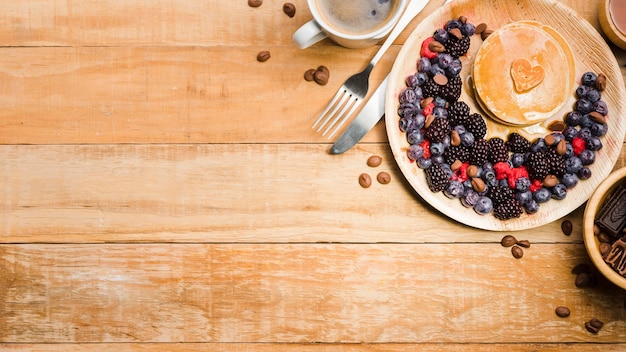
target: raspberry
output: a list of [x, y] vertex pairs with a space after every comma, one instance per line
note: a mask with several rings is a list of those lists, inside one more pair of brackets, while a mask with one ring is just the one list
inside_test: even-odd
[[505, 144], [510, 152], [517, 153], [525, 153], [530, 150], [531, 144], [526, 138], [519, 134], [515, 132], [509, 134], [507, 141]]
[[429, 59], [434, 59], [437, 55], [437, 53], [430, 50], [429, 48], [429, 44], [434, 41], [435, 41], [435, 37], [428, 37], [423, 41], [421, 46], [420, 55]]
[[483, 139], [477, 139], [474, 143], [471, 148], [471, 153], [469, 153], [469, 162], [474, 165], [478, 165], [480, 166], [486, 163], [488, 159], [489, 151], [489, 144], [487, 140]]
[[489, 154], [488, 161], [494, 164], [500, 162], [504, 162], [508, 161], [508, 151], [505, 145], [504, 140], [498, 137], [494, 137], [489, 140], [489, 146], [490, 150]]
[[466, 54], [470, 46], [470, 38], [465, 36], [458, 40], [455, 36], [449, 36], [449, 40], [444, 44], [446, 51], [455, 58], [457, 58]]
[[428, 140], [424, 140], [419, 144], [423, 149], [424, 150], [423, 154], [423, 158], [425, 158], [427, 159], [431, 157], [430, 148], [430, 141]]
[[496, 177], [497, 180], [501, 180], [506, 179], [509, 175], [511, 169], [510, 165], [506, 162], [498, 162], [493, 165], [493, 167]]
[[470, 115], [470, 108], [465, 102], [461, 101], [455, 101], [448, 109], [448, 117], [451, 126], [461, 125], [465, 119]]
[[433, 163], [431, 167], [425, 169], [427, 183], [429, 187], [432, 192], [439, 192], [444, 190], [448, 185], [450, 181], [448, 175], [441, 165], [437, 163]]
[[586, 147], [586, 143], [583, 139], [579, 137], [574, 137], [576, 138], [573, 138], [571, 143], [573, 147], [574, 153], [575, 155], [579, 155]]
[[432, 142], [441, 143], [444, 139], [444, 138], [450, 134], [451, 130], [448, 120], [445, 118], [439, 117], [435, 118], [428, 128], [425, 131], [425, 137]]
[[465, 120], [464, 125], [468, 131], [472, 133], [476, 139], [484, 138], [487, 131], [487, 127], [486, 123], [481, 115], [477, 113], [473, 113]]
[[509, 185], [512, 189], [516, 188], [517, 180], [521, 178], [529, 178], [529, 176], [528, 172], [525, 167], [519, 167], [515, 168], [511, 168], [508, 173], [507, 178], [508, 183]]
[[501, 203], [494, 206], [494, 215], [497, 219], [502, 220], [506, 220], [514, 218], [519, 218], [523, 212], [521, 204], [518, 200], [512, 198], [506, 200]]
[[452, 179], [457, 181], [464, 182], [468, 179], [467, 168], [469, 167], [469, 163], [465, 162], [456, 170], [455, 169]]

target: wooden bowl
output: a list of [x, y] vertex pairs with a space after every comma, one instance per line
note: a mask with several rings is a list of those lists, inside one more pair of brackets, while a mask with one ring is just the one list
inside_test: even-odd
[[622, 49], [626, 50], [626, 1], [620, 0], [605, 0], [600, 2], [600, 7], [598, 12], [601, 29], [609, 40]]
[[609, 280], [626, 291], [626, 278], [619, 274], [604, 261], [599, 249], [600, 243], [594, 233], [594, 224], [596, 215], [610, 194], [621, 184], [626, 186], [626, 166], [610, 174], [598, 187], [594, 192], [587, 203], [584, 214], [583, 223], [583, 237], [586, 249], [592, 261], [597, 269]]

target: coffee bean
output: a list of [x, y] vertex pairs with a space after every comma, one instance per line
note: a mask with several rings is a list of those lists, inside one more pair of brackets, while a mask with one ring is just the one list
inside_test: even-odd
[[607, 254], [611, 251], [612, 247], [613, 246], [609, 243], [605, 242], [601, 242], [599, 248], [601, 255], [605, 258]]
[[464, 24], [467, 23], [467, 17], [463, 15], [459, 16], [458, 20], [462, 23]]
[[592, 318], [589, 322], [585, 322], [585, 328], [590, 332], [594, 334], [597, 334], [603, 326], [604, 324], [603, 322], [596, 318]]
[[550, 174], [544, 178], [543, 183], [544, 186], [549, 188], [553, 187], [559, 182], [558, 178], [554, 175], [550, 175]]
[[313, 81], [314, 79], [314, 73], [317, 71], [314, 69], [308, 69], [304, 74], [304, 79], [307, 81]]
[[477, 166], [475, 165], [470, 165], [469, 167], [468, 165], [466, 172], [467, 170], [467, 175], [470, 177], [476, 177], [478, 174], [479, 170]]
[[486, 29], [480, 33], [481, 37], [481, 38], [483, 41], [487, 39], [493, 32], [493, 30], [487, 29]]
[[563, 139], [558, 142], [556, 149], [557, 154], [562, 156], [566, 154], [567, 152], [567, 142]]
[[382, 159], [380, 156], [376, 155], [373, 155], [369, 157], [367, 161], [367, 165], [371, 167], [377, 167], [382, 164]]
[[605, 124], [607, 121], [606, 117], [596, 111], [592, 111], [589, 115], [590, 119], [593, 121], [601, 124]]
[[591, 270], [590, 266], [588, 264], [584, 263], [579, 263], [581, 264], [577, 264], [571, 271], [572, 274], [589, 273]]
[[593, 327], [590, 322], [585, 322], [584, 325], [587, 331], [591, 333], [596, 334], [598, 333], [600, 329]]
[[544, 137], [544, 141], [546, 145], [551, 146], [555, 143], [556, 139], [554, 136], [554, 135], [549, 134]]
[[488, 27], [487, 24], [483, 23], [479, 23], [475, 28], [475, 33], [478, 34], [482, 34], [487, 28]]
[[531, 245], [529, 241], [527, 240], [521, 240], [516, 243], [516, 244], [520, 246], [521, 247], [526, 248], [530, 248]]
[[263, 0], [248, 0], [248, 5], [251, 7], [259, 7], [263, 4]]
[[390, 183], [391, 179], [391, 177], [389, 173], [385, 172], [379, 172], [377, 176], [377, 181], [381, 184], [386, 184]]
[[372, 182], [370, 175], [366, 173], [361, 173], [363, 174], [359, 175], [358, 181], [362, 188], [368, 188], [371, 186]]
[[511, 249], [511, 252], [514, 258], [519, 259], [523, 257], [524, 253], [521, 247], [517, 246], [513, 246]]
[[283, 6], [283, 12], [288, 16], [291, 18], [295, 16], [296, 12], [296, 8], [294, 4], [290, 3], [284, 3]]
[[445, 86], [448, 82], [448, 79], [446, 75], [442, 74], [436, 74], [435, 76], [434, 74], [433, 81], [436, 83], [441, 86]]
[[510, 247], [517, 243], [517, 239], [514, 236], [510, 235], [505, 235], [501, 240], [501, 245], [505, 247]]
[[461, 143], [461, 139], [459, 134], [456, 130], [452, 130], [450, 136], [450, 144], [453, 146], [459, 146]]
[[431, 41], [428, 45], [428, 47], [432, 52], [441, 53], [445, 52], [446, 50], [445, 46], [441, 43], [437, 41]]
[[555, 314], [559, 317], [565, 318], [566, 317], [570, 316], [570, 312], [571, 313], [569, 308], [564, 306], [557, 306], [555, 310]]
[[551, 131], [557, 132], [561, 132], [564, 131], [567, 126], [564, 121], [559, 120], [555, 120], [548, 125], [548, 129]]
[[481, 193], [485, 191], [486, 187], [486, 186], [483, 180], [479, 177], [473, 177], [470, 182], [471, 182], [472, 187], [476, 192]]
[[453, 28], [448, 31], [450, 35], [452, 35], [458, 39], [462, 39], [463, 37], [463, 35], [460, 29], [458, 28]]
[[320, 85], [325, 85], [328, 83], [329, 79], [329, 69], [324, 66], [320, 66], [315, 72], [313, 76], [315, 82], [319, 84]]
[[568, 236], [570, 236], [572, 233], [573, 227], [572, 223], [569, 219], [565, 219], [561, 224], [561, 228], [564, 234]]
[[257, 61], [262, 62], [268, 61], [271, 56], [269, 51], [262, 51], [257, 54]]
[[581, 288], [590, 286], [591, 282], [591, 278], [590, 273], [586, 272], [582, 272], [578, 274], [577, 275], [575, 281], [575, 286]]
[[601, 73], [597, 75], [596, 82], [596, 89], [600, 91], [604, 91], [606, 88], [606, 83], [607, 77], [603, 74]]

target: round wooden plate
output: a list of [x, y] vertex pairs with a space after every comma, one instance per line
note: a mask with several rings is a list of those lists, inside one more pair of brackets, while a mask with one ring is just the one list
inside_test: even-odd
[[[626, 130], [626, 91], [618, 63], [605, 41], [595, 28], [571, 9], [557, 2], [548, 0], [520, 0], [513, 2], [493, 0], [455, 0], [434, 12], [421, 22], [409, 37], [398, 55], [390, 74], [386, 98], [385, 123], [391, 149], [400, 169], [410, 184], [423, 199], [444, 214], [457, 221], [473, 227], [496, 231], [512, 231], [532, 228], [557, 220], [579, 207], [588, 199], [599, 184], [612, 170], [620, 153]], [[426, 183], [424, 171], [420, 169], [407, 156], [408, 143], [405, 134], [399, 130], [399, 117], [397, 113], [399, 95], [406, 86], [405, 79], [416, 72], [416, 64], [419, 57], [421, 43], [438, 28], [442, 28], [448, 20], [458, 18], [465, 15], [470, 22], [476, 25], [484, 23], [494, 30], [507, 23], [523, 20], [534, 20], [552, 27], [560, 33], [569, 45], [575, 57], [576, 85], [580, 83], [581, 74], [588, 71], [605, 74], [608, 78], [607, 86], [602, 96], [609, 109], [608, 122], [610, 131], [602, 138], [603, 148], [596, 153], [596, 162], [590, 166], [593, 174], [590, 179], [581, 182], [569, 192], [564, 200], [551, 200], [541, 205], [539, 211], [532, 215], [524, 214], [519, 218], [502, 221], [497, 219], [491, 214], [481, 215], [462, 205], [459, 199], [449, 199], [442, 193], [432, 193]], [[548, 133], [546, 126], [554, 120], [562, 120], [565, 114], [572, 110], [576, 99], [574, 91], [569, 101], [561, 111], [544, 123], [524, 128], [518, 128], [504, 125], [488, 118], [474, 101], [470, 74], [474, 56], [482, 41], [478, 35], [473, 35], [467, 56], [462, 57], [464, 87], [460, 98], [470, 106], [471, 111], [482, 113], [488, 125], [488, 138], [498, 136], [504, 138], [511, 132], [517, 132], [532, 140]]]

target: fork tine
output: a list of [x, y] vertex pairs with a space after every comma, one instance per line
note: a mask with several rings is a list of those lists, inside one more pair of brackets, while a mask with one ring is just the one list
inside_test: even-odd
[[347, 92], [344, 95], [344, 96], [340, 102], [334, 110], [339, 110], [341, 107], [341, 111], [333, 111], [329, 116], [327, 121], [330, 122], [326, 127], [326, 128], [322, 135], [325, 135], [340, 118], [344, 115], [346, 110], [349, 108], [353, 101], [353, 96]]
[[344, 105], [343, 104], [343, 109], [338, 113], [336, 115], [332, 121], [327, 127], [325, 131], [322, 134], [323, 136], [327, 134], [335, 124], [341, 120], [346, 118], [346, 111], [358, 101], [358, 98], [352, 94], [350, 94], [349, 97], [350, 99], [346, 101]]
[[[356, 110], [361, 104], [363, 101], [363, 99], [357, 99], [353, 105], [348, 113], [344, 115], [343, 119], [340, 122], [335, 128], [332, 132], [332, 133], [328, 135], [328, 139], [330, 139], [334, 134], [338, 132], [341, 128], [349, 119], [349, 117], [353, 115]], [[326, 133], [327, 131], [323, 132]]]
[[312, 128], [315, 128], [317, 124], [321, 122], [324, 117], [343, 93], [345, 92], [345, 88], [342, 86], [337, 92], [331, 101], [327, 106], [325, 110], [323, 111], [315, 122], [312, 126]]
[[326, 115], [325, 119], [322, 124], [318, 126], [317, 132], [320, 132], [324, 127], [327, 124], [333, 120], [333, 116], [338, 116], [334, 118], [338, 118], [338, 117], [341, 112], [338, 113], [338, 110], [344, 106], [348, 102], [351, 95], [347, 93], [346, 89], [342, 90], [342, 94], [343, 94], [341, 98], [334, 106], [332, 110], [327, 114]]

